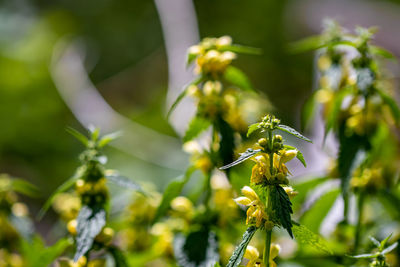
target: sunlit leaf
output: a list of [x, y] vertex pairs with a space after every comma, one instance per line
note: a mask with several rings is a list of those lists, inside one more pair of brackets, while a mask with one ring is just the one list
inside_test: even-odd
[[248, 148], [245, 152], [241, 153], [240, 152], [240, 157], [235, 161], [229, 164], [219, 168], [220, 169], [222, 170], [230, 168], [236, 165], [241, 163], [246, 160], [250, 158], [256, 154], [262, 151], [260, 150], [262, 149], [258, 149], [254, 150], [250, 148]]
[[362, 254], [353, 256], [349, 255], [349, 257], [359, 259], [368, 259], [375, 258], [380, 254], [374, 253], [376, 254]]
[[285, 191], [281, 186], [277, 185], [275, 186], [271, 186], [271, 190], [270, 192], [272, 208], [275, 212], [276, 219], [277, 219], [282, 226], [282, 227], [286, 229], [290, 236], [293, 238], [291, 214], [293, 213], [292, 206], [292, 204], [289, 198], [289, 197]]
[[227, 267], [236, 267], [240, 265], [247, 247], [252, 238], [257, 230], [258, 229], [254, 226], [250, 226], [243, 235], [242, 239], [240, 243], [235, 249], [233, 253], [228, 262]]
[[371, 235], [369, 238], [374, 245], [379, 248], [380, 246], [380, 242], [373, 237]]
[[259, 125], [261, 124], [259, 123], [255, 123], [253, 124], [248, 127], [247, 137], [248, 137], [254, 132], [259, 129], [260, 129]]
[[400, 111], [399, 107], [397, 103], [392, 97], [388, 95], [384, 92], [382, 90], [376, 89], [376, 90], [385, 104], [389, 107], [392, 114], [396, 122], [399, 122], [400, 120]]
[[308, 37], [298, 41], [291, 43], [288, 48], [289, 52], [294, 53], [301, 53], [316, 50], [324, 46], [323, 37], [319, 35], [318, 36], [314, 36]]
[[332, 254], [332, 252], [329, 248], [326, 241], [321, 237], [317, 234], [308, 229], [306, 226], [293, 222], [293, 228], [292, 228], [294, 236], [297, 242], [301, 243], [299, 244], [304, 244], [309, 245], [318, 250], [329, 254]]
[[239, 88], [245, 91], [255, 92], [246, 74], [236, 67], [230, 66], [225, 70], [224, 75], [225, 80], [226, 80]]
[[122, 132], [120, 131], [116, 131], [118, 132], [115, 132], [102, 136], [99, 142], [98, 143], [98, 147], [101, 148], [105, 146], [112, 141], [122, 136]]
[[385, 239], [381, 241], [379, 246], [379, 250], [382, 251], [383, 249], [386, 245], [386, 244], [391, 237], [392, 235], [391, 233], [390, 235], [385, 238]]
[[190, 141], [199, 136], [200, 133], [206, 130], [210, 127], [211, 123], [210, 120], [197, 116], [196, 116], [191, 120], [183, 138], [183, 141], [184, 143]]
[[251, 47], [234, 44], [232, 45], [227, 45], [220, 48], [220, 51], [229, 51], [241, 54], [245, 54], [260, 55], [262, 54], [262, 49]]
[[93, 244], [95, 238], [102, 230], [106, 223], [106, 214], [105, 210], [101, 207], [96, 207], [82, 206], [77, 218], [77, 229], [76, 244], [77, 248], [74, 257], [74, 261], [76, 262], [90, 250]]
[[69, 133], [73, 136], [79, 141], [86, 147], [88, 146], [89, 140], [87, 137], [78, 131], [70, 127], [67, 127], [66, 130]]
[[37, 187], [28, 182], [21, 179], [17, 179], [13, 178], [11, 184], [13, 192], [14, 191], [30, 197], [36, 197], [40, 196], [40, 193]]
[[395, 59], [395, 56], [389, 51], [381, 47], [372, 45], [369, 45], [370, 52], [375, 55], [382, 56], [383, 58], [390, 59]]
[[286, 125], [278, 125], [277, 128], [278, 129], [285, 132], [290, 134], [298, 138], [311, 143], [313, 142], [308, 138], [304, 136], [298, 132], [294, 129]]
[[395, 243], [383, 250], [382, 250], [381, 254], [385, 255], [385, 254], [389, 253], [395, 249], [398, 245], [398, 242]]

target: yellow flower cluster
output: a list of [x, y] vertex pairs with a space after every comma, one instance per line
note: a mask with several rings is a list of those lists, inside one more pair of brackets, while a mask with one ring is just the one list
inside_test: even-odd
[[385, 186], [385, 183], [383, 175], [383, 168], [378, 166], [377, 166], [369, 168], [364, 168], [362, 171], [360, 168], [355, 171], [351, 180], [351, 186], [356, 189], [361, 188], [369, 190], [374, 191]]
[[224, 50], [232, 44], [232, 39], [228, 36], [223, 36], [219, 38], [206, 38], [198, 45], [191, 46], [188, 51], [189, 57], [196, 57], [196, 63], [195, 74], [201, 74], [199, 73], [206, 74], [217, 75], [223, 73], [229, 64], [236, 58], [236, 54], [230, 51], [226, 51]]
[[[260, 254], [258, 250], [254, 247], [249, 245], [246, 250], [244, 255], [244, 259], [245, 258], [249, 260], [246, 266], [247, 267], [265, 267], [265, 265], [260, 257]], [[270, 267], [277, 267], [277, 265], [274, 260], [279, 254], [280, 248], [280, 246], [276, 244], [271, 244], [270, 251], [269, 263]]]
[[248, 186], [244, 186], [241, 191], [244, 196], [236, 198], [235, 201], [238, 204], [240, 204], [248, 207], [247, 211], [247, 215], [246, 224], [255, 224], [257, 228], [264, 225], [268, 222], [269, 225], [269, 220], [268, 216], [265, 211], [265, 206], [260, 199], [257, 194], [253, 189]]
[[287, 177], [290, 173], [285, 164], [286, 163], [296, 157], [297, 153], [297, 150], [280, 150], [279, 154], [274, 154], [273, 159], [273, 163], [272, 172], [271, 174], [270, 157], [268, 153], [262, 153], [253, 159], [256, 163], [252, 169], [251, 182], [255, 184], [258, 184], [266, 182], [269, 183], [274, 182], [286, 184], [288, 183]]
[[5, 249], [1, 248], [3, 249], [0, 249], [0, 266], [3, 267], [23, 267], [24, 265], [23, 261], [20, 255], [13, 253], [9, 252]]

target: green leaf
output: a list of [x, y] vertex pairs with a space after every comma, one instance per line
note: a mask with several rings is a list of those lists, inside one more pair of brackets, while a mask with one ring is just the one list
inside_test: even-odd
[[296, 148], [292, 146], [288, 145], [284, 145], [284, 148], [294, 150], [298, 151], [297, 152], [296, 158], [302, 163], [304, 167], [307, 167], [303, 154]]
[[95, 207], [83, 206], [78, 214], [77, 221], [76, 252], [74, 256], [74, 261], [76, 262], [90, 250], [93, 244], [95, 238], [102, 230], [106, 223], [106, 213], [103, 207]]
[[173, 103], [169, 109], [167, 113], [167, 118], [169, 118], [172, 113], [180, 102], [186, 95], [189, 87], [192, 85], [196, 85], [202, 82], [204, 77], [200, 76], [192, 82], [185, 86], [184, 87], [183, 91], [180, 93]]
[[226, 80], [236, 86], [240, 89], [245, 90], [243, 91], [255, 92], [255, 91], [252, 87], [251, 83], [246, 74], [236, 67], [230, 66], [225, 70], [224, 75], [225, 80]]
[[380, 254], [376, 253], [374, 254], [362, 254], [353, 256], [349, 255], [349, 257], [359, 259], [368, 259], [375, 258]]
[[11, 187], [13, 191], [17, 192], [30, 197], [36, 197], [40, 196], [40, 193], [37, 187], [28, 182], [21, 179], [17, 179], [13, 178], [11, 183]]
[[89, 140], [86, 136], [71, 127], [67, 127], [66, 130], [69, 133], [73, 136], [79, 141], [86, 147], [88, 146]]
[[45, 214], [52, 204], [57, 195], [61, 193], [66, 191], [73, 186], [78, 179], [82, 177], [82, 170], [83, 169], [79, 168], [74, 175], [57, 188], [47, 200], [41, 209], [38, 213], [37, 218], [40, 220]]
[[369, 238], [374, 245], [378, 248], [380, 247], [380, 242], [373, 237], [371, 235]]
[[300, 220], [302, 224], [307, 226], [310, 230], [314, 232], [319, 233], [319, 229], [324, 219], [330, 210], [336, 200], [340, 192], [337, 188], [333, 190], [326, 193], [317, 200], [311, 208], [304, 213]]
[[220, 48], [220, 51], [229, 51], [241, 54], [245, 54], [260, 55], [262, 54], [262, 49], [251, 47], [234, 44], [232, 45], [227, 45]]
[[289, 197], [285, 191], [282, 187], [278, 185], [273, 185], [275, 186], [271, 186], [271, 192], [270, 192], [272, 208], [275, 213], [276, 218], [282, 227], [286, 229], [290, 236], [293, 238], [292, 228], [292, 224], [291, 215], [293, 212], [292, 208], [292, 204], [289, 198]]
[[257, 230], [258, 229], [254, 226], [250, 226], [243, 235], [242, 239], [240, 243], [235, 249], [233, 253], [228, 262], [227, 267], [236, 267], [240, 265], [247, 247], [252, 238]]
[[277, 128], [278, 129], [285, 132], [290, 134], [298, 138], [308, 142], [312, 143], [312, 141], [306, 137], [302, 135], [294, 129], [288, 126], [284, 125], [278, 125]]
[[132, 180], [126, 177], [122, 176], [117, 173], [116, 174], [110, 175], [106, 175], [107, 180], [115, 184], [124, 188], [144, 193], [143, 189], [142, 188], [139, 184]]
[[178, 178], [169, 183], [164, 192], [161, 202], [158, 207], [153, 220], [153, 224], [157, 222], [161, 217], [165, 215], [168, 210], [170, 206], [170, 202], [180, 194], [183, 188], [187, 182], [188, 182], [191, 175], [195, 170], [196, 169], [192, 166], [190, 167], [189, 167], [185, 174], [186, 175], [181, 176]]
[[371, 54], [381, 56], [384, 58], [389, 59], [395, 59], [395, 56], [389, 51], [381, 47], [372, 45], [369, 45], [369, 47]]
[[398, 242], [395, 243], [383, 250], [382, 250], [381, 254], [385, 255], [385, 254], [389, 253], [395, 249], [398, 245]]
[[190, 267], [190, 266], [197, 267], [206, 267], [213, 266], [219, 261], [218, 244], [217, 235], [212, 231], [208, 229], [202, 228], [203, 229], [192, 231], [186, 236], [183, 234], [177, 234], [174, 239], [174, 255], [177, 262], [179, 266]]
[[385, 239], [381, 241], [379, 246], [379, 250], [382, 251], [386, 244], [389, 239], [391, 238], [392, 234], [390, 234], [390, 235], [385, 238]]
[[210, 127], [211, 123], [210, 121], [204, 118], [197, 116], [196, 116], [191, 120], [183, 138], [183, 141], [184, 143], [190, 141], [199, 136], [200, 133], [206, 130]]
[[198, 54], [191, 53], [187, 53], [186, 62], [186, 66], [188, 66], [197, 58]]
[[247, 137], [248, 137], [254, 132], [259, 129], [260, 129], [260, 123], [255, 123], [251, 125], [248, 127]]
[[129, 267], [128, 262], [127, 264], [127, 259], [126, 259], [124, 254], [123, 253], [118, 247], [112, 246], [108, 248], [108, 250], [112, 257], [114, 261], [114, 266], [117, 267]]
[[23, 257], [24, 261], [24, 266], [29, 267], [37, 267], [50, 266], [55, 260], [58, 257], [65, 251], [67, 247], [71, 245], [70, 241], [67, 239], [61, 239], [51, 246], [46, 247], [43, 241], [40, 236], [36, 235], [29, 241], [25, 239], [21, 239], [21, 253]]
[[308, 128], [312, 118], [314, 116], [317, 104], [315, 97], [317, 91], [315, 91], [307, 100], [304, 104], [302, 108], [301, 117], [301, 130], [303, 131], [307, 129]]
[[316, 50], [323, 47], [324, 44], [322, 36], [318, 35], [319, 36], [313, 36], [291, 43], [288, 48], [289, 52], [294, 54], [306, 52]]
[[228, 164], [234, 160], [235, 152], [234, 154], [235, 144], [234, 132], [233, 130], [229, 123], [228, 123], [222, 118], [218, 118], [217, 122], [214, 124], [214, 128], [219, 132], [221, 137], [219, 143], [220, 147], [218, 152], [223, 165], [224, 165]]
[[399, 107], [397, 103], [392, 97], [388, 95], [384, 92], [382, 90], [376, 89], [377, 92], [380, 96], [383, 102], [389, 107], [392, 114], [396, 122], [399, 122], [400, 120], [400, 111]]
[[100, 135], [100, 128], [98, 127], [93, 126], [95, 125], [91, 125], [88, 127], [91, 134], [91, 140], [96, 142], [98, 139]]
[[112, 141], [122, 136], [122, 132], [120, 131], [116, 131], [118, 132], [115, 132], [102, 136], [99, 142], [98, 143], [98, 147], [101, 148], [105, 146]]
[[297, 241], [302, 244], [309, 245], [320, 251], [330, 254], [332, 254], [332, 252], [327, 245], [327, 242], [321, 237], [317, 234], [313, 232], [303, 225], [293, 222], [293, 228], [292, 228], [294, 236]]
[[325, 182], [329, 179], [332, 179], [328, 177], [316, 177], [318, 178], [308, 179], [304, 181], [294, 180], [294, 182], [293, 186], [299, 194], [296, 196], [296, 200], [293, 204], [293, 208], [295, 211], [300, 209], [302, 205], [307, 197], [309, 192], [319, 185]]
[[346, 96], [350, 94], [351, 90], [349, 88], [345, 88], [343, 89], [342, 89], [336, 93], [335, 94], [332, 107], [326, 120], [324, 137], [324, 141], [325, 139], [331, 129], [337, 129], [338, 124], [338, 120], [342, 104], [343, 101]]
[[255, 155], [260, 152], [261, 152], [261, 149], [258, 149], [254, 150], [250, 148], [248, 148], [245, 152], [241, 153], [239, 153], [240, 155], [240, 157], [235, 161], [229, 164], [219, 168], [221, 170], [227, 169], [239, 164]]

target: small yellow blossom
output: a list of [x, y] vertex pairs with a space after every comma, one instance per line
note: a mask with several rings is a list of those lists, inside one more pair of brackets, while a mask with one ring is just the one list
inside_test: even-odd
[[[256, 247], [249, 245], [246, 249], [244, 256], [244, 258], [248, 259], [249, 261], [246, 266], [247, 267], [258, 267], [265, 266], [263, 262], [260, 258], [260, 254]], [[280, 246], [276, 244], [271, 244], [270, 250], [269, 261], [269, 265], [272, 267], [277, 267], [277, 265], [274, 261], [274, 260], [278, 255], [280, 250]]]
[[245, 197], [239, 197], [234, 200], [238, 204], [244, 205], [249, 207], [247, 210], [247, 215], [246, 224], [255, 223], [256, 227], [260, 227], [266, 221], [268, 221], [268, 217], [266, 213], [265, 212], [265, 208], [263, 204], [260, 200], [256, 192], [248, 186], [244, 186], [241, 191], [244, 196]]
[[292, 187], [288, 186], [284, 187], [283, 188], [289, 197], [291, 199], [295, 197], [298, 193], [299, 192], [295, 191], [294, 190]]

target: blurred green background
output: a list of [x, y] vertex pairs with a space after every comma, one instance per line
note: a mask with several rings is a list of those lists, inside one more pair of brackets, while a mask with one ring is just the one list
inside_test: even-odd
[[[165, 98], [168, 88], [168, 66], [163, 34], [158, 11], [154, 1], [114, 0], [16, 0], [6, 1], [0, 3], [0, 119], [1, 123], [0, 138], [0, 171], [28, 180], [38, 186], [43, 193], [41, 198], [30, 202], [34, 214], [54, 188], [72, 174], [79, 163], [77, 157], [83, 147], [64, 130], [68, 125], [83, 131], [82, 127], [58, 92], [50, 74], [51, 62], [54, 47], [62, 39], [78, 39], [86, 46], [87, 55], [86, 64], [90, 79], [107, 102], [122, 115], [166, 135], [177, 136], [165, 118]], [[390, 40], [391, 50], [396, 53], [395, 30], [384, 29], [385, 24], [394, 26], [393, 21], [400, 21], [400, 13], [397, 4], [384, 1], [378, 1], [382, 12], [373, 17], [358, 11], [368, 9], [374, 9], [377, 4], [370, 1], [355, 1], [348, 5], [345, 1], [281, 1], [259, 0], [250, 1], [236, 0], [195, 0], [194, 4], [199, 28], [200, 37], [228, 35], [237, 43], [262, 48], [262, 56], [242, 56], [234, 63], [249, 75], [255, 88], [265, 93], [275, 107], [276, 114], [288, 125], [299, 126], [300, 109], [312, 89], [312, 74], [313, 54], [293, 55], [287, 53], [287, 46], [290, 42], [318, 32], [321, 28], [321, 18], [338, 15], [341, 22], [358, 23], [364, 26], [382, 24], [382, 34], [378, 34], [378, 41]], [[112, 147], [107, 150], [110, 155], [109, 166], [137, 180], [153, 180], [161, 189], [168, 179], [180, 174], [180, 170], [163, 167]], [[153, 142], [143, 137], [143, 142]], [[333, 4], [336, 9], [329, 9]]]

